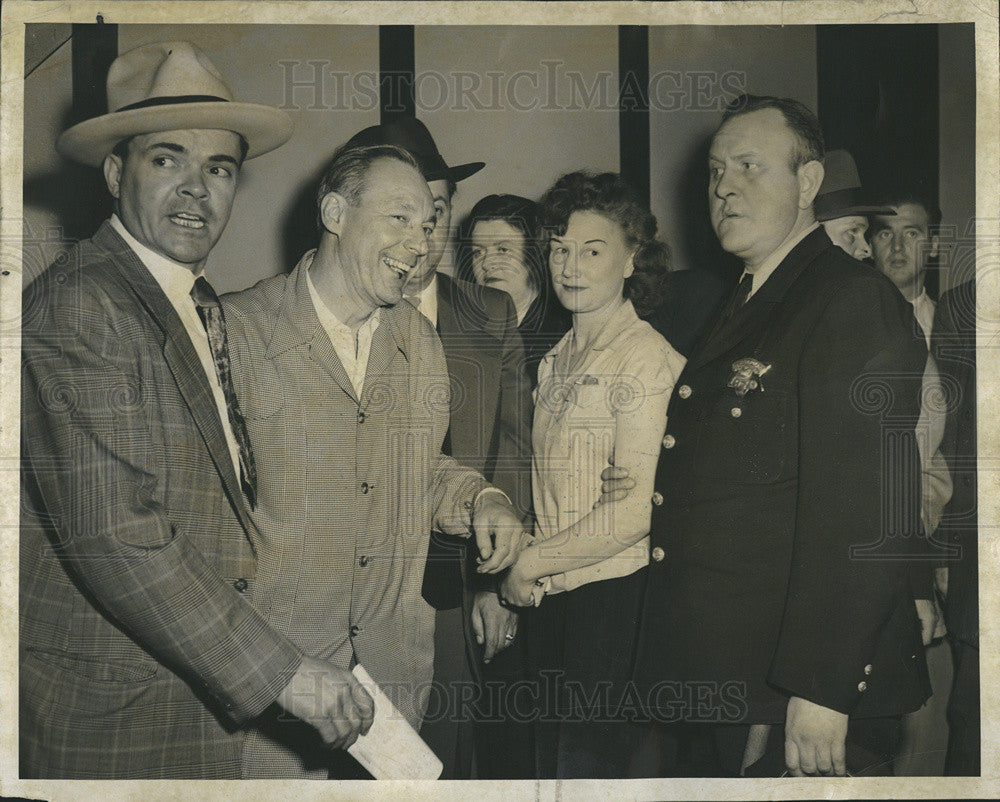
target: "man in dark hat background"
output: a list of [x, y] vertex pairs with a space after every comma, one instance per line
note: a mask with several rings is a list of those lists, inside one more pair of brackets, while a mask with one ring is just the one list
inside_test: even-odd
[[828, 151], [823, 162], [825, 171], [823, 182], [814, 202], [816, 220], [821, 223], [832, 242], [854, 258], [862, 261], [871, 257], [871, 248], [865, 236], [869, 226], [869, 216], [875, 214], [895, 214], [891, 207], [870, 202], [864, 196], [857, 168], [851, 153], [842, 149]]
[[[404, 293], [438, 331], [444, 349], [452, 391], [450, 425], [445, 447], [457, 460], [479, 471], [507, 493], [523, 513], [530, 507], [530, 383], [523, 367], [524, 354], [513, 304], [507, 293], [454, 278], [438, 269], [449, 263], [453, 248], [452, 203], [457, 183], [483, 169], [483, 161], [448, 166], [423, 122], [404, 115], [389, 123], [362, 130], [348, 144], [392, 144], [410, 151], [420, 165], [433, 199], [436, 225], [429, 239], [429, 253], [409, 275]], [[481, 710], [491, 721], [473, 723], [468, 692], [486, 680], [518, 680], [524, 639], [518, 636], [518, 614], [501, 606], [493, 582], [471, 571], [463, 541], [433, 533], [424, 576], [423, 597], [436, 608], [434, 673], [436, 708], [425, 721], [421, 733], [445, 764], [443, 779], [471, 778], [474, 740], [477, 778], [533, 778], [531, 727], [504, 720], [504, 709]]]
[[246, 730], [263, 710], [274, 703], [315, 726], [328, 746], [346, 746], [371, 724], [372, 701], [349, 672], [306, 656], [251, 605], [261, 535], [248, 514], [258, 495], [256, 469], [241, 410], [232, 392], [225, 320], [202, 270], [227, 222], [243, 162], [279, 146], [291, 136], [291, 120], [278, 108], [235, 102], [222, 77], [204, 54], [185, 41], [145, 45], [117, 57], [106, 78], [110, 112], [67, 129], [56, 144], [61, 155], [102, 169], [116, 212], [92, 237], [79, 243], [24, 291], [22, 329], [22, 465], [20, 551], [20, 776], [37, 778], [239, 778]]

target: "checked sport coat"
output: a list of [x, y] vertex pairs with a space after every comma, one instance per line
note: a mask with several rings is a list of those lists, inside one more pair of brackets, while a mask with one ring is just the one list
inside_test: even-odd
[[82, 241], [24, 290], [22, 327], [22, 467], [20, 550], [20, 776], [56, 778], [226, 778], [239, 776], [244, 725], [275, 699], [302, 661], [298, 648], [268, 625], [246, 596], [255, 579], [258, 533], [248, 516], [208, 380], [183, 324], [151, 274], [107, 222], [92, 239]]

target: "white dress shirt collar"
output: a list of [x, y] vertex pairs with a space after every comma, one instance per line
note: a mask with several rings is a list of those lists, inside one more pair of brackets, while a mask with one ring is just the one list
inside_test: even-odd
[[914, 315], [923, 332], [929, 349], [936, 306], [934, 302], [928, 295], [925, 288], [921, 288], [921, 293], [912, 300]]
[[110, 224], [134, 252], [154, 277], [174, 306], [179, 302], [190, 303], [190, 294], [196, 278], [203, 273], [202, 268], [196, 273], [189, 268], [156, 252], [139, 242], [125, 227], [117, 215], [113, 214], [110, 219]]
[[[435, 273], [431, 278], [427, 285], [418, 293], [414, 297], [419, 299], [418, 309], [436, 330], [437, 327], [438, 307], [437, 285], [438, 286], [437, 274]], [[407, 295], [405, 297], [409, 298], [411, 296]]]
[[110, 224], [144, 265], [159, 285], [177, 314], [197, 354], [210, 386], [237, 476], [240, 476], [239, 449], [232, 431], [227, 405], [205, 329], [198, 315], [191, 293], [195, 281], [201, 270], [196, 274], [189, 268], [162, 255], [141, 244], [125, 227], [116, 214], [110, 217]]

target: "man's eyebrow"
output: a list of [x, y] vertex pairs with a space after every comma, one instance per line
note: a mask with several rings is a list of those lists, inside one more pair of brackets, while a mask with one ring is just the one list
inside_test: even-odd
[[151, 144], [146, 148], [147, 150], [164, 149], [178, 153], [183, 153], [187, 151], [182, 145], [168, 141], [164, 141]]
[[[164, 141], [151, 144], [145, 149], [148, 151], [159, 149], [167, 150], [179, 154], [187, 152], [186, 148], [180, 144], [168, 141]], [[214, 154], [208, 157], [208, 161], [213, 162], [224, 162], [238, 167], [239, 163], [237, 159], [230, 155], [226, 154]]]
[[223, 162], [231, 164], [234, 166], [239, 167], [239, 162], [233, 157], [227, 154], [216, 154], [209, 157], [209, 161], [214, 162]]

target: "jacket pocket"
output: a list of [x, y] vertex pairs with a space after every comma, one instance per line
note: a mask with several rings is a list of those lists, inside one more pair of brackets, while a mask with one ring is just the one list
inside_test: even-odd
[[773, 483], [793, 478], [796, 472], [797, 422], [795, 398], [785, 392], [770, 390], [752, 392], [741, 398], [728, 388], [708, 405], [704, 417], [699, 423], [699, 436], [694, 461], [694, 473], [700, 477], [738, 483]]

